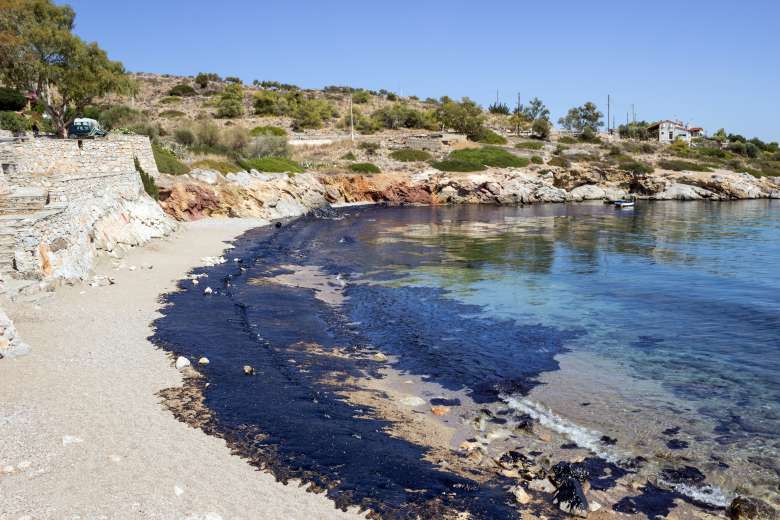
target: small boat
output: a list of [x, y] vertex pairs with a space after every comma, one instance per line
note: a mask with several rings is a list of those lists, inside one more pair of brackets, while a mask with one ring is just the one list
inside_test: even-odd
[[614, 200], [614, 205], [619, 208], [633, 208], [635, 204], [635, 200], [616, 200], [615, 202]]

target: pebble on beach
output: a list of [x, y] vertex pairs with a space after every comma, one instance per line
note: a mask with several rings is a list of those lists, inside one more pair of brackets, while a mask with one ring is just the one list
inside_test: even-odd
[[512, 490], [513, 495], [514, 495], [517, 502], [524, 505], [530, 503], [531, 499], [527, 492], [520, 486], [515, 486]]
[[175, 367], [177, 370], [181, 370], [191, 365], [191, 362], [187, 358], [183, 356], [179, 356], [176, 361], [175, 363]]

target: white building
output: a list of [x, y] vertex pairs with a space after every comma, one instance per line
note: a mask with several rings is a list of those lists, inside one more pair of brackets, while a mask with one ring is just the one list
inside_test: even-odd
[[647, 128], [651, 138], [657, 139], [661, 143], [669, 144], [680, 139], [690, 144], [692, 138], [703, 135], [703, 128], [690, 128], [678, 121], [667, 120], [663, 120], [655, 123]]

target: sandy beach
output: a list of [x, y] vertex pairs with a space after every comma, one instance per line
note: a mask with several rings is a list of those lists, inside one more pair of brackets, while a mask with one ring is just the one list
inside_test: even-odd
[[159, 316], [158, 296], [175, 288], [175, 283], [207, 256], [220, 255], [231, 239], [259, 223], [255, 220], [232, 219], [189, 222], [171, 237], [129, 252], [122, 260], [102, 258], [96, 274], [114, 277], [114, 285], [92, 287], [85, 283], [67, 286], [33, 301], [9, 305], [7, 309], [23, 338], [33, 348], [30, 354], [0, 362], [0, 520], [65, 518], [158, 519], [266, 519], [361, 518], [355, 513], [342, 513], [324, 496], [306, 492], [301, 486], [279, 484], [268, 474], [259, 472], [230, 452], [223, 440], [210, 436], [179, 421], [160, 404], [159, 391], [182, 384], [182, 378], [169, 356], [148, 342], [151, 322]]

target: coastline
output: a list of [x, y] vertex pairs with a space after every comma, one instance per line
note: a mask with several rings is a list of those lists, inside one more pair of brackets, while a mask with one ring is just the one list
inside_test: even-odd
[[121, 261], [103, 256], [98, 263], [95, 274], [113, 277], [116, 285], [92, 287], [85, 283], [62, 287], [34, 301], [14, 303], [6, 308], [26, 342], [33, 347], [30, 354], [0, 363], [0, 392], [3, 402], [0, 425], [0, 519], [84, 517], [93, 518], [184, 518], [216, 520], [220, 518], [320, 518], [361, 518], [355, 513], [342, 513], [326, 498], [293, 485], [284, 485], [232, 455], [223, 440], [207, 435], [175, 419], [161, 403], [160, 391], [183, 385], [182, 375], [173, 368], [173, 359], [148, 341], [152, 323], [159, 315], [159, 294], [175, 290], [176, 282], [208, 256], [218, 256], [236, 236], [265, 222], [254, 219], [210, 219], [185, 224], [173, 236], [130, 251]]

